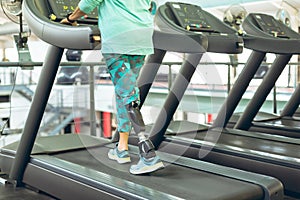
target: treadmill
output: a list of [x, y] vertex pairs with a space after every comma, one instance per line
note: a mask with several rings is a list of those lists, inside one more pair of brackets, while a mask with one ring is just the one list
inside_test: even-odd
[[[207, 39], [207, 52], [231, 54], [238, 54], [242, 53], [244, 44], [243, 42], [243, 38], [236, 33], [238, 32], [227, 25], [211, 14], [207, 12], [200, 7], [195, 5], [183, 3], [168, 2], [159, 8], [155, 20], [156, 25], [162, 30], [169, 32], [173, 29], [184, 31], [188, 34], [203, 34]], [[162, 109], [157, 118], [155, 124], [150, 132], [162, 134], [166, 131], [169, 134], [174, 134], [190, 132], [192, 130], [207, 130], [209, 126], [188, 122], [190, 121], [173, 121], [172, 118], [179, 104], [182, 99], [191, 79], [194, 74], [199, 62], [189, 66], [185, 66], [180, 69], [179, 73], [174, 80], [170, 89], [170, 92], [166, 99]], [[157, 51], [157, 53], [149, 58], [146, 62], [140, 73], [138, 83], [140, 90], [140, 99], [141, 105], [143, 104], [151, 87], [166, 51]], [[151, 64], [151, 67], [147, 67], [148, 63]], [[157, 63], [157, 65], [152, 65], [152, 63]], [[192, 62], [187, 59], [190, 64]]]
[[[299, 118], [300, 116], [300, 108], [298, 107], [297, 107], [295, 112], [293, 113], [293, 117]], [[299, 85], [298, 83], [297, 90], [298, 92], [298, 87]]]
[[[247, 24], [246, 22], [244, 25], [244, 30], [249, 34], [259, 36], [263, 35], [271, 39], [274, 38], [276, 46], [271, 53], [276, 53], [276, 58], [259, 86], [243, 112], [234, 114], [229, 121], [226, 127], [233, 127], [237, 129], [255, 131], [279, 135], [296, 138], [300, 138], [300, 120], [293, 116], [299, 106], [300, 100], [300, 86], [299, 84], [279, 115], [259, 111], [275, 84], [280, 75], [290, 60], [293, 55], [300, 53], [300, 34], [295, 32], [291, 29], [272, 17], [273, 16], [258, 14], [250, 14], [253, 20], [252, 23], [258, 26], [257, 30]], [[240, 100], [239, 96], [236, 100]]]
[[[71, 134], [41, 137], [37, 137], [38, 128], [50, 93], [64, 48], [73, 49], [99, 49], [101, 44], [100, 34], [97, 30], [97, 18], [91, 18], [86, 21], [82, 20], [79, 27], [71, 27], [60, 24], [56, 21], [49, 20], [49, 15], [54, 20], [60, 14], [65, 15], [60, 8], [68, 8], [76, 6], [79, 1], [71, 1], [23, 0], [23, 13], [31, 30], [42, 39], [50, 44], [41, 75], [20, 141], [1, 148], [0, 157], [0, 171], [9, 173], [8, 180], [16, 186], [27, 186], [42, 191], [59, 199], [159, 199], [266, 199], [283, 199], [283, 190], [282, 183], [274, 178], [267, 176], [220, 166], [213, 164], [181, 157], [161, 152], [157, 152], [166, 165], [165, 169], [147, 175], [139, 176], [129, 174], [129, 164], [120, 165], [107, 158], [107, 151], [114, 146], [109, 140], [86, 135]], [[181, 49], [189, 50], [194, 59], [199, 59], [206, 49], [207, 39], [201, 34], [185, 34], [181, 31], [169, 33], [156, 31], [154, 35], [155, 46], [181, 52]], [[138, 160], [137, 147], [130, 146], [133, 162]], [[180, 44], [181, 39], [186, 43]], [[54, 34], [60, 36], [55, 38]]]
[[[225, 128], [238, 102], [238, 98], [243, 95], [244, 91], [248, 86], [247, 82], [251, 80], [264, 58], [266, 53], [278, 50], [282, 45], [281, 41], [267, 34], [262, 34], [262, 36], [248, 35], [243, 37], [245, 47], [253, 50], [248, 60], [244, 69], [245, 72], [240, 75], [236, 83], [232, 88], [229, 94], [220, 110], [217, 118], [212, 126], [210, 127], [199, 124], [172, 121], [172, 117], [180, 102], [181, 98], [186, 88], [188, 78], [182, 78], [182, 75], [177, 76], [164, 104], [154, 124], [148, 127], [152, 141], [156, 147], [161, 151], [177, 155], [210, 162], [276, 177], [283, 182], [286, 194], [300, 196], [300, 185], [298, 184], [300, 176], [300, 164], [299, 141], [292, 139], [253, 132]], [[202, 14], [213, 29], [216, 27], [227, 27], [224, 29], [218, 29], [214, 31], [198, 30], [197, 31], [208, 37], [208, 51], [224, 47], [225, 46], [224, 52], [232, 53], [233, 49], [238, 47], [237, 36], [234, 32], [227, 32], [223, 33], [219, 30], [227, 31], [231, 29], [222, 22], [212, 15], [198, 7]], [[156, 16], [156, 23], [159, 27], [163, 22], [177, 28], [186, 29], [186, 26], [182, 26], [178, 21], [175, 12], [182, 17], [185, 10], [188, 13], [195, 13], [191, 7], [196, 5], [181, 3], [175, 3], [176, 10], [172, 9], [172, 2], [168, 5], [167, 3], [158, 9]], [[155, 70], [149, 70], [145, 71], [146, 67], [141, 71], [140, 78], [145, 79], [138, 82], [151, 83], [154, 79], [151, 80], [144, 78], [154, 76]], [[249, 24], [253, 29], [258, 29], [252, 18], [252, 14], [243, 22]], [[145, 87], [141, 87], [141, 102], [145, 101], [149, 89]], [[226, 49], [226, 42], [234, 44], [234, 48]], [[137, 138], [131, 136], [130, 143], [135, 145]], [[160, 63], [160, 61], [154, 59], [150, 62]]]

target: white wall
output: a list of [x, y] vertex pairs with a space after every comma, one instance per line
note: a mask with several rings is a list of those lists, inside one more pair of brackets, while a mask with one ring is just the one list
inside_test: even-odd
[[[205, 74], [209, 74], [217, 72], [219, 78], [211, 79], [208, 80], [214, 80], [218, 83], [227, 84], [227, 78], [225, 74], [227, 75], [227, 66], [219, 66], [215, 65], [212, 69], [211, 66], [201, 66], [200, 65], [201, 69], [197, 71], [196, 76], [192, 81], [196, 83], [200, 80], [202, 80], [198, 83], [204, 83], [207, 78], [202, 75]], [[48, 46], [48, 44], [38, 40], [29, 38], [29, 47], [31, 54], [32, 60], [38, 62], [43, 62], [45, 58]], [[291, 17], [292, 26], [294, 30], [297, 30], [299, 25], [299, 11], [285, 2], [277, 5], [280, 8], [284, 8], [290, 13]], [[203, 62], [229, 62], [229, 55], [219, 54], [207, 53], [202, 61]], [[84, 52], [82, 61], [91, 62], [96, 62], [101, 61], [101, 55], [100, 51], [88, 51]], [[6, 48], [6, 54], [7, 58], [11, 61], [18, 61], [17, 52], [15, 48]], [[212, 13], [216, 16], [221, 19], [223, 18], [223, 12], [227, 6], [222, 7], [205, 9]], [[177, 62], [182, 60], [184, 56], [183, 54], [169, 53], [167, 57], [163, 61], [173, 61]], [[288, 68], [279, 79], [278, 84], [283, 86], [287, 84]], [[243, 53], [238, 56], [240, 62], [246, 62], [250, 54], [249, 50], [245, 49]], [[33, 77], [35, 82], [37, 81], [39, 73], [40, 73], [41, 67], [36, 67], [33, 71]], [[248, 3], [243, 6], [251, 12], [255, 8], [254, 5], [259, 3]], [[180, 2], [195, 3], [202, 5], [200, 1], [190, 0], [180, 0]], [[267, 62], [272, 62], [274, 59], [274, 55], [267, 55]], [[158, 4], [160, 5], [166, 2], [165, 0], [157, 0]], [[275, 15], [274, 11], [266, 11], [267, 14]], [[293, 55], [292, 62], [297, 62], [297, 57]], [[292, 77], [295, 77], [295, 71], [294, 67], [291, 71], [293, 73]], [[0, 58], [2, 58], [3, 54], [0, 50]], [[236, 71], [239, 71], [243, 68], [240, 66]], [[64, 56], [62, 61], [66, 61], [65, 56]], [[173, 70], [178, 71], [175, 67]], [[279, 1], [276, 0], [272, 3]]]

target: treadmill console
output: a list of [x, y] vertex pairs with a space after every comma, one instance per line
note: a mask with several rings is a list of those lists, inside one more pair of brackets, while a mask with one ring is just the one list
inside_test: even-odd
[[204, 15], [203, 12], [202, 8], [196, 5], [182, 3], [176, 2], [167, 2], [166, 4], [172, 12], [172, 13], [177, 21], [178, 25], [179, 25], [183, 28], [190, 31], [209, 32], [214, 32]]
[[[80, 0], [48, 0], [49, 5], [52, 12], [50, 18], [55, 21], [59, 21], [64, 18], [65, 18], [67, 14], [74, 11], [78, 4]], [[97, 11], [96, 8], [93, 12], [88, 15], [88, 18], [83, 18], [77, 21], [83, 21], [87, 23], [97, 23], [98, 19], [97, 21], [98, 17]]]
[[254, 20], [255, 20], [259, 28], [266, 33], [267, 33], [275, 37], [288, 38], [288, 37], [284, 31], [280, 28], [280, 22], [278, 21], [273, 17], [269, 15], [261, 14], [255, 14], [254, 16]]

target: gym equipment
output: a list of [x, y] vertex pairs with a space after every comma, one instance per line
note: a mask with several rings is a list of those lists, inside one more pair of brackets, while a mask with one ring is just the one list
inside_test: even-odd
[[[271, 52], [275, 53], [283, 51], [298, 51], [298, 39], [287, 39], [285, 36], [286, 32], [279, 31], [276, 27], [271, 27], [269, 31], [278, 31], [277, 36], [281, 36], [281, 38], [275, 37], [269, 33], [262, 31], [249, 15], [244, 21], [243, 26], [247, 26], [256, 33], [243, 36], [244, 46], [252, 50], [252, 52], [242, 72], [236, 81], [224, 103], [220, 109], [217, 117], [211, 127], [206, 125], [197, 124], [185, 121], [172, 121], [172, 118], [180, 102], [182, 96], [189, 82], [191, 75], [191, 70], [183, 72], [177, 77], [155, 122], [150, 129], [150, 137], [153, 143], [159, 150], [178, 155], [206, 161], [276, 177], [284, 183], [286, 193], [299, 193], [300, 187], [296, 186], [297, 182], [300, 177], [299, 152], [295, 149], [299, 148], [299, 142], [294, 140], [286, 139], [258, 133], [231, 129], [224, 129], [238, 103], [263, 60], [267, 52]], [[225, 25], [214, 16], [202, 10], [202, 15], [207, 20], [205, 29], [199, 29], [199, 32], [208, 38], [208, 52], [233, 53], [237, 48], [237, 34], [233, 32], [226, 32], [227, 28], [222, 29]], [[153, 66], [147, 67], [147, 63], [160, 63], [160, 60], [154, 58], [148, 60], [140, 75], [141, 95], [141, 102], [145, 101], [145, 99], [150, 88], [148, 83], [152, 83], [157, 71]], [[160, 19], [157, 24], [159, 26], [163, 24], [159, 21], [163, 21], [171, 26], [181, 27], [181, 29], [186, 29], [188, 25], [179, 23], [173, 12], [179, 12], [179, 17], [185, 11], [174, 9], [167, 4], [158, 9], [157, 15]], [[178, 8], [186, 9], [186, 4], [180, 3], [176, 3]], [[135, 142], [136, 138], [132, 138], [131, 144]], [[187, 13], [194, 13], [192, 10]], [[290, 44], [286, 46], [286, 41]], [[225, 34], [221, 33], [225, 30]], [[230, 39], [225, 36], [232, 37]]]
[[[248, 34], [259, 35], [265, 34], [269, 38], [273, 37], [273, 38], [278, 40], [278, 47], [269, 52], [277, 54], [276, 58], [264, 78], [246, 107], [243, 113], [235, 113], [231, 118], [227, 126], [236, 128], [236, 129], [256, 131], [261, 132], [285, 136], [296, 138], [300, 138], [300, 121], [293, 116], [299, 106], [300, 100], [299, 91], [300, 93], [300, 87], [298, 86], [289, 100], [279, 115], [259, 111], [267, 97], [271, 91], [280, 75], [294, 54], [300, 54], [300, 49], [298, 45], [300, 41], [300, 35], [278, 20], [271, 16], [262, 14], [249, 14], [249, 21], [251, 18], [253, 25], [255, 22], [258, 26], [256, 30], [245, 24], [245, 30]], [[237, 97], [237, 102], [241, 97]]]
[[[99, 49], [101, 44], [100, 35], [95, 25], [91, 24], [92, 18], [86, 23], [82, 20], [82, 25], [78, 27], [71, 27], [63, 25], [49, 19], [55, 4], [69, 8], [71, 4], [76, 5], [76, 1], [68, 1], [24, 0], [24, 14], [33, 32], [51, 45], [44, 63], [43, 69], [27, 119], [20, 142], [1, 148], [0, 165], [1, 171], [10, 171], [9, 178], [17, 187], [24, 184], [45, 192], [59, 199], [145, 199], [149, 198], [162, 199], [176, 199], [180, 198], [203, 199], [234, 199], [238, 198], [249, 199], [283, 199], [283, 190], [281, 182], [274, 178], [215, 165], [186, 158], [179, 158], [161, 152], [160, 158], [167, 164], [166, 169], [147, 176], [138, 176], [130, 175], [128, 171], [128, 165], [119, 165], [107, 159], [107, 152], [112, 146], [109, 140], [96, 138], [89, 136], [71, 134], [47, 137], [36, 137], [43, 113], [51, 90], [64, 48], [73, 49]], [[191, 53], [191, 57], [198, 63], [207, 46], [207, 39], [201, 34], [191, 34], [186, 31], [173, 29], [172, 33], [160, 31], [154, 31], [154, 46], [159, 49]], [[137, 160], [137, 149], [133, 146], [129, 146], [132, 150], [132, 160]], [[56, 18], [51, 15], [51, 19]]]

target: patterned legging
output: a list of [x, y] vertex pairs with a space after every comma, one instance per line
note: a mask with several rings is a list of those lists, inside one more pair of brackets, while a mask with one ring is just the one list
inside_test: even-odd
[[134, 55], [112, 54], [102, 54], [105, 60], [113, 83], [115, 88], [116, 102], [116, 106], [117, 112], [116, 114], [117, 118], [118, 128], [117, 126], [119, 132], [130, 132], [131, 128], [131, 123], [129, 118], [127, 112], [125, 105], [135, 101], [135, 102], [139, 102], [139, 89], [136, 82], [139, 75], [141, 69], [144, 63], [145, 57], [144, 55]]

